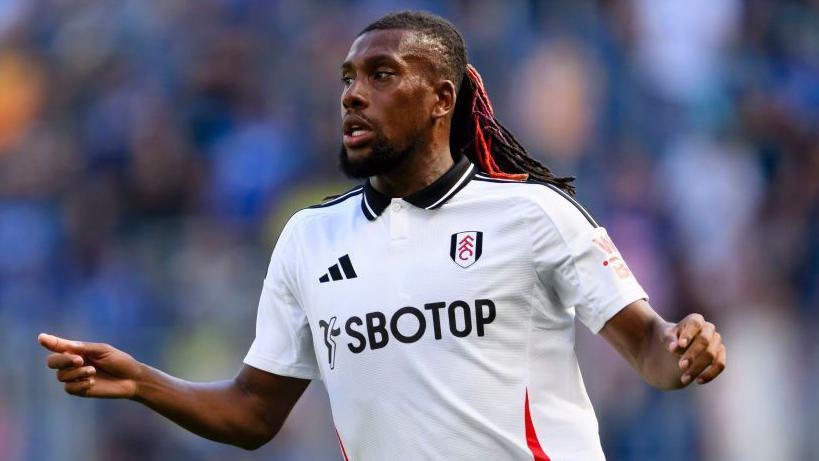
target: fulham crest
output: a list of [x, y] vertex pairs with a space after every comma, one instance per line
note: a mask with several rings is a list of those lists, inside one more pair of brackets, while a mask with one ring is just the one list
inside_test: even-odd
[[463, 268], [467, 268], [476, 262], [480, 258], [482, 251], [482, 232], [478, 231], [463, 231], [451, 235], [450, 257], [454, 262]]

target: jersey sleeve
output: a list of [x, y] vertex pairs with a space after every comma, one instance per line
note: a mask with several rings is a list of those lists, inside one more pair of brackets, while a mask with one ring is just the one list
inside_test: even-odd
[[305, 379], [318, 379], [319, 373], [312, 342], [312, 336], [307, 317], [294, 289], [295, 252], [292, 219], [282, 232], [273, 252], [261, 294], [258, 308], [255, 338], [243, 362], [258, 369], [279, 375]]
[[540, 279], [547, 287], [551, 287], [565, 308], [574, 307], [577, 318], [596, 335], [608, 320], [632, 302], [648, 298], [604, 228], [598, 226], [591, 216], [568, 195], [544, 186], [543, 195], [538, 197], [534, 223], [530, 227], [533, 237], [535, 265]]

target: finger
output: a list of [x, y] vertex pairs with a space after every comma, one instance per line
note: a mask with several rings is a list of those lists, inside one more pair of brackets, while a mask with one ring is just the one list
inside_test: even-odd
[[58, 381], [65, 382], [75, 381], [85, 379], [94, 376], [96, 373], [96, 369], [90, 365], [85, 367], [59, 370], [56, 374]]
[[70, 340], [42, 333], [37, 337], [41, 345], [55, 352], [65, 352], [67, 351], [95, 358], [101, 357], [110, 351], [111, 347], [107, 344], [86, 342]]
[[684, 349], [688, 347], [694, 338], [700, 331], [706, 322], [701, 314], [691, 314], [682, 320], [677, 326], [677, 349]]
[[38, 342], [44, 347], [54, 352], [65, 352], [70, 351], [77, 352], [81, 345], [80, 343], [44, 333], [41, 333], [38, 337]]
[[727, 355], [726, 348], [722, 345], [717, 355], [717, 357], [711, 365], [697, 377], [696, 382], [699, 384], [704, 384], [713, 380], [724, 370], [727, 363]]
[[712, 341], [715, 331], [714, 324], [706, 323], [682, 355], [678, 363], [679, 368], [684, 371], [687, 371], [692, 364], [695, 358], [701, 354], [708, 348]]
[[669, 326], [664, 330], [663, 337], [663, 341], [667, 350], [674, 352], [677, 347], [677, 333], [676, 326]]
[[94, 379], [92, 378], [82, 380], [69, 382], [65, 383], [64, 388], [66, 392], [72, 395], [82, 396], [86, 396], [88, 392], [94, 385]]
[[74, 342], [78, 348], [76, 351], [85, 355], [93, 358], [97, 358], [103, 356], [111, 350], [111, 346], [107, 344], [102, 343], [82, 342], [75, 342]]
[[[721, 347], [721, 343], [718, 336], [714, 335], [710, 341], [707, 341], [707, 347], [690, 359], [690, 364], [688, 368], [684, 370], [684, 373], [681, 379], [684, 384], [688, 384], [701, 374], [703, 371], [715, 361]], [[695, 345], [706, 340], [701, 340], [702, 336], [698, 336], [695, 340]]]
[[78, 355], [67, 353], [52, 353], [47, 358], [47, 366], [52, 369], [61, 369], [78, 367], [83, 365], [84, 361], [82, 357]]

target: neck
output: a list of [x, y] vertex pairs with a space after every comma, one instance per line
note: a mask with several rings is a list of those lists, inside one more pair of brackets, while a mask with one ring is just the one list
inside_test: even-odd
[[423, 189], [431, 184], [449, 170], [454, 164], [448, 143], [434, 143], [412, 154], [395, 169], [387, 173], [371, 177], [370, 182], [376, 190], [389, 197], [405, 197]]

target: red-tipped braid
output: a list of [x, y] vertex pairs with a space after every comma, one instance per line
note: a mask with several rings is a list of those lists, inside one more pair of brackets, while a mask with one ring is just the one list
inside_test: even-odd
[[[492, 154], [491, 144], [492, 139], [484, 120], [494, 120], [494, 109], [486, 93], [481, 76], [472, 65], [467, 65], [467, 75], [475, 89], [472, 100], [472, 108], [474, 128], [474, 146], [481, 169], [489, 175], [496, 178], [525, 181], [530, 176], [525, 173], [506, 173], [497, 164]], [[501, 140], [506, 141], [501, 131], [496, 129], [496, 134]]]

